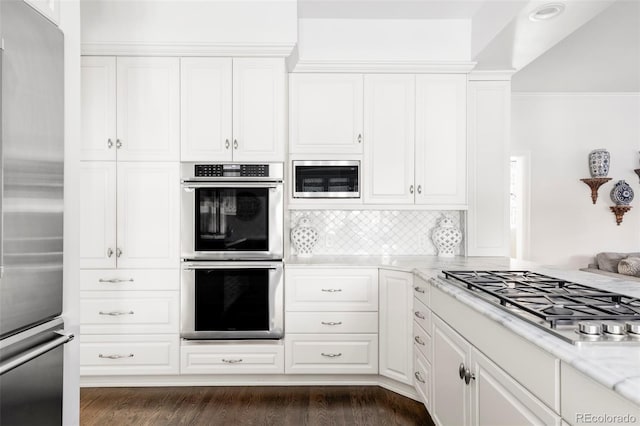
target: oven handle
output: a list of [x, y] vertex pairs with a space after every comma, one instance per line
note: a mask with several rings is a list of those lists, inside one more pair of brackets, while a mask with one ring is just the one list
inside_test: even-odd
[[191, 270], [214, 269], [257, 269], [282, 270], [282, 264], [278, 263], [252, 262], [203, 262], [194, 262], [184, 263], [182, 267], [183, 270]]
[[218, 183], [214, 182], [198, 182], [182, 181], [182, 185], [183, 189], [215, 188], [275, 188], [282, 187], [282, 183], [266, 182], [255, 182], [251, 183], [243, 182], [222, 182]]

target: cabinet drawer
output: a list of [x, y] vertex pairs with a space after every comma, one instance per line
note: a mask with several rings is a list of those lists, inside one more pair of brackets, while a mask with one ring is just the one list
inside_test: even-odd
[[414, 297], [413, 304], [413, 317], [415, 322], [420, 325], [423, 330], [428, 334], [431, 335], [431, 311], [418, 299]]
[[178, 333], [179, 327], [179, 319], [178, 314], [179, 300], [177, 291], [155, 292], [81, 292], [80, 311], [81, 334], [154, 333]]
[[376, 334], [357, 334], [315, 335], [289, 334], [285, 339], [285, 346], [286, 360], [285, 373], [290, 374], [302, 373], [307, 374], [378, 374], [378, 339]]
[[135, 375], [158, 374], [179, 374], [179, 335], [169, 335], [80, 335], [80, 375]]
[[422, 354], [419, 350], [414, 350], [414, 386], [427, 409], [431, 410], [431, 365]]
[[149, 290], [179, 290], [180, 281], [179, 270], [140, 270], [109, 269], [105, 270], [80, 270], [80, 291], [115, 291], [126, 290], [130, 291]]
[[181, 374], [284, 374], [284, 347], [281, 343], [272, 345], [248, 344], [230, 344], [202, 343], [182, 344], [181, 351]]
[[377, 269], [337, 269], [315, 268], [301, 268], [286, 270], [285, 289], [286, 305], [286, 311], [378, 311], [378, 288], [377, 281], [378, 273]]
[[422, 354], [428, 361], [432, 361], [432, 340], [429, 334], [426, 333], [418, 323], [414, 321], [413, 330], [413, 337], [414, 345]]
[[287, 312], [285, 316], [285, 328], [287, 333], [378, 333], [378, 313], [374, 312]]
[[427, 307], [430, 308], [430, 284], [426, 281], [420, 277], [416, 276], [414, 278], [414, 286], [413, 284], [414, 292], [414, 296]]

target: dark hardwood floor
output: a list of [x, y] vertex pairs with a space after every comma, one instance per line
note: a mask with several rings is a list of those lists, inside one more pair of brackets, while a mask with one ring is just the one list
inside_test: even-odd
[[156, 426], [181, 425], [229, 425], [238, 426], [253, 425], [294, 426], [347, 425], [351, 426], [418, 425], [433, 425], [432, 420], [422, 404], [375, 386], [316, 386], [298, 387], [170, 387], [148, 388], [81, 388], [80, 415], [81, 425], [152, 425]]

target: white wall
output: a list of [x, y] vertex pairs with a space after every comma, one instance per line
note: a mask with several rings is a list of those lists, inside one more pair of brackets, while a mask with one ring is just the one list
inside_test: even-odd
[[[603, 251], [640, 251], [640, 186], [638, 177], [633, 170], [640, 167], [640, 94], [574, 94], [562, 93], [534, 94], [514, 93], [512, 100], [512, 152], [529, 152], [531, 164], [530, 185], [530, 238], [527, 258], [533, 261], [576, 268], [585, 267], [596, 253]], [[600, 188], [597, 204], [592, 204], [589, 187], [578, 179], [590, 177], [587, 158], [590, 151], [596, 148], [607, 148], [611, 154], [610, 182]], [[609, 206], [613, 205], [609, 195], [614, 182], [625, 179], [634, 188], [636, 195], [632, 210], [625, 215], [623, 223], [618, 227]]]

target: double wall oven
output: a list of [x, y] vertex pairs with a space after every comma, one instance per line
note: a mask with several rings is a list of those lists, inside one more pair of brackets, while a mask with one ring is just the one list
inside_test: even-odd
[[182, 163], [182, 218], [181, 337], [188, 339], [278, 339], [283, 337], [283, 191], [283, 163], [246, 164], [230, 163]]

